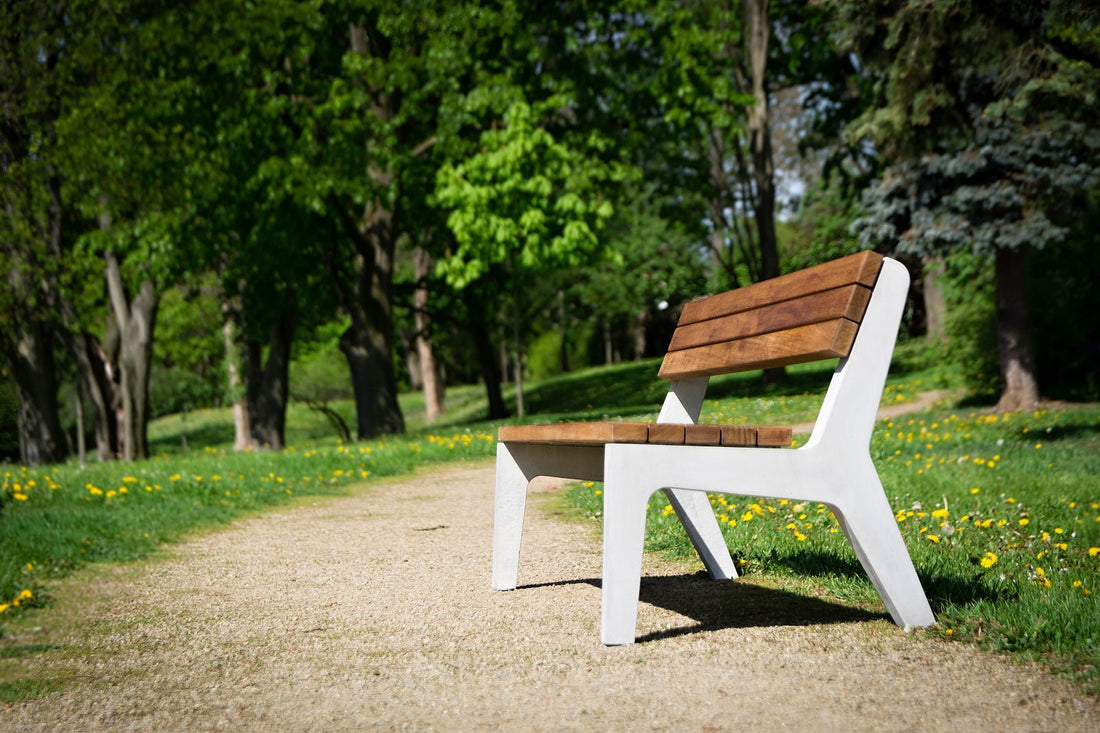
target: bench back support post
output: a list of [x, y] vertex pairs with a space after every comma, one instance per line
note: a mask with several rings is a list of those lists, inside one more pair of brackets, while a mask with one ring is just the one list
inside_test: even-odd
[[658, 423], [697, 423], [709, 381], [709, 377], [700, 377], [671, 382], [670, 386], [657, 420]]
[[910, 281], [907, 269], [895, 260], [885, 258], [864, 318], [848, 357], [842, 359], [832, 378], [806, 449], [811, 449], [824, 443], [836, 443], [847, 451], [853, 446], [868, 448], [891, 360], [900, 320], [904, 308]]

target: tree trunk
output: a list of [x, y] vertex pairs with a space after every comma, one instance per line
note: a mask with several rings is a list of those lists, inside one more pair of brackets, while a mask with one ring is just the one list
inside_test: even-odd
[[926, 335], [930, 341], [943, 341], [946, 337], [946, 316], [947, 308], [945, 295], [940, 280], [945, 275], [945, 261], [940, 257], [926, 257], [922, 263], [922, 288], [925, 307]]
[[339, 345], [349, 364], [356, 406], [357, 432], [358, 439], [369, 439], [379, 435], [401, 433], [404, 429], [403, 417], [396, 401], [396, 381], [393, 372], [390, 347], [386, 340], [376, 329], [358, 327], [354, 323], [342, 334]]
[[288, 390], [288, 375], [291, 349], [297, 314], [297, 298], [293, 288], [287, 288], [279, 317], [272, 326], [269, 334], [266, 363], [262, 360], [263, 344], [253, 339], [248, 339], [246, 351], [247, 393], [247, 411], [249, 418], [250, 436], [253, 444], [266, 449], [281, 450], [285, 447], [285, 431]]
[[[346, 258], [338, 265], [332, 262], [333, 283], [352, 324], [341, 336], [340, 347], [348, 360], [356, 405], [357, 435], [361, 440], [404, 431], [404, 421], [397, 398], [397, 384], [393, 360], [392, 284], [397, 236], [397, 213], [394, 202], [400, 201], [399, 184], [394, 171], [370, 167], [365, 172], [378, 191], [386, 193], [367, 201], [357, 218], [350, 213], [345, 202], [336, 197], [331, 199], [344, 233], [353, 244], [349, 273]], [[350, 50], [356, 54], [384, 58], [389, 54], [388, 39], [370, 34], [365, 26], [350, 24], [349, 29]], [[392, 120], [399, 110], [401, 100], [382, 88], [372, 88], [371, 93], [371, 113], [381, 121]], [[334, 240], [334, 251], [339, 247]]]
[[1020, 249], [1002, 249], [997, 250], [995, 258], [995, 281], [998, 343], [1001, 371], [1004, 383], [1004, 391], [996, 406], [1000, 412], [1034, 408], [1040, 403], [1040, 399], [1030, 337], [1028, 331], [1026, 293], [1026, 253]]
[[[770, 124], [770, 109], [767, 82], [767, 65], [770, 25], [768, 14], [768, 0], [746, 0], [744, 4], [747, 55], [750, 63], [751, 91], [757, 102], [747, 111], [746, 129], [749, 139], [753, 185], [753, 210], [760, 251], [760, 280], [766, 280], [780, 275], [775, 220], [775, 197], [774, 166]], [[766, 385], [786, 381], [786, 372], [783, 367], [764, 370], [763, 379]]]
[[344, 305], [351, 318], [351, 325], [341, 336], [339, 345], [349, 364], [356, 406], [358, 439], [368, 439], [380, 435], [404, 432], [404, 420], [397, 399], [397, 383], [393, 363], [393, 332], [391, 296], [395, 242], [392, 227], [393, 213], [376, 202], [367, 206], [360, 226], [351, 225], [349, 231], [356, 246], [353, 258], [353, 273], [349, 283], [340, 283]]
[[28, 466], [59, 462], [65, 458], [65, 440], [60, 421], [57, 398], [57, 386], [51, 334], [43, 324], [16, 324], [14, 328], [13, 351], [9, 358], [18, 400], [17, 415], [21, 462]]
[[488, 419], [493, 420], [508, 418], [509, 412], [504, 401], [501, 388], [502, 373], [497, 354], [490, 335], [488, 311], [485, 304], [486, 298], [484, 294], [475, 292], [472, 287], [465, 290], [469, 319], [466, 326], [474, 347], [480, 368], [482, 379], [486, 388], [488, 407]]
[[[118, 418], [114, 405], [122, 400], [111, 377], [113, 367], [108, 356], [99, 342], [91, 333], [79, 330], [67, 303], [62, 303], [62, 311], [64, 326], [62, 337], [66, 348], [76, 368], [79, 392], [81, 397], [88, 400], [92, 407], [94, 431], [98, 461], [114, 460], [119, 454]], [[117, 329], [112, 328], [110, 338], [117, 338]], [[117, 322], [113, 319], [109, 321], [112, 326]]]
[[775, 200], [774, 167], [772, 151], [766, 65], [767, 65], [770, 25], [768, 15], [768, 0], [747, 0], [744, 4], [746, 40], [752, 83], [751, 91], [757, 102], [747, 111], [746, 130], [749, 138], [754, 188], [753, 210], [758, 233], [761, 258], [761, 279], [770, 279], [779, 275], [778, 253], [775, 226]]
[[223, 329], [226, 359], [228, 394], [231, 403], [234, 422], [234, 451], [243, 452], [253, 448], [246, 392], [242, 377], [241, 345], [239, 341], [240, 328], [236, 320], [238, 311], [230, 303], [223, 303], [222, 307], [225, 318]]
[[523, 354], [520, 335], [522, 314], [520, 290], [516, 286], [513, 290], [513, 316], [512, 351], [514, 390], [517, 417], [521, 419], [525, 416], [523, 381]]
[[431, 338], [431, 322], [428, 311], [429, 303], [429, 293], [427, 282], [431, 266], [430, 254], [424, 248], [417, 248], [414, 252], [414, 263], [417, 287], [414, 293], [414, 309], [415, 345], [418, 356], [425, 402], [425, 418], [430, 423], [444, 412], [444, 393], [445, 389], [434, 354]]
[[110, 252], [105, 255], [108, 290], [113, 310], [119, 326], [120, 350], [119, 367], [121, 375], [122, 410], [121, 439], [122, 459], [130, 461], [148, 458], [147, 427], [149, 418], [148, 389], [154, 330], [159, 297], [155, 293], [151, 281], [143, 282], [137, 295], [128, 303], [123, 286], [117, 257]]

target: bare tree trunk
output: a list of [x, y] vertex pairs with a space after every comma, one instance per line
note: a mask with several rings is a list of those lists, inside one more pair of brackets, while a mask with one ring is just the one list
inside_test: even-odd
[[143, 282], [137, 295], [129, 302], [124, 291], [118, 260], [114, 253], [105, 253], [108, 290], [113, 310], [118, 321], [120, 341], [120, 366], [123, 418], [121, 427], [122, 439], [122, 458], [131, 461], [148, 457], [147, 438], [147, 426], [149, 418], [148, 389], [154, 330], [159, 296], [155, 294], [152, 283], [148, 281]]
[[646, 349], [646, 334], [650, 315], [648, 309], [642, 309], [636, 316], [632, 325], [631, 332], [633, 337], [634, 355], [635, 360], [644, 358]]
[[290, 354], [297, 315], [297, 298], [293, 288], [287, 287], [279, 317], [271, 327], [268, 343], [268, 352], [266, 362], [262, 362], [263, 343], [249, 339], [246, 351], [247, 389], [251, 439], [254, 445], [273, 450], [282, 450], [285, 446], [285, 431]]
[[28, 466], [59, 462], [65, 458], [65, 440], [60, 421], [57, 398], [57, 387], [51, 334], [43, 324], [18, 324], [14, 325], [13, 352], [8, 356], [18, 399], [17, 416], [21, 462]]
[[493, 420], [507, 418], [509, 413], [503, 398], [501, 386], [503, 371], [500, 364], [500, 360], [491, 338], [488, 310], [486, 303], [488, 295], [477, 290], [475, 286], [470, 286], [464, 292], [468, 315], [466, 329], [473, 343], [486, 393], [488, 405], [488, 419]]
[[522, 353], [520, 336], [522, 311], [519, 287], [513, 289], [513, 304], [514, 308], [513, 321], [513, 332], [512, 336], [514, 388], [516, 405], [516, 416], [521, 419], [525, 416], [522, 369]]
[[751, 76], [751, 91], [757, 102], [747, 110], [746, 130], [748, 134], [754, 186], [753, 207], [761, 254], [761, 279], [770, 279], [779, 275], [778, 254], [775, 227], [775, 199], [774, 168], [771, 139], [769, 98], [767, 86], [767, 65], [770, 25], [768, 14], [768, 0], [744, 0], [746, 40]]
[[1034, 408], [1040, 403], [1040, 397], [1028, 326], [1026, 296], [1026, 253], [1019, 249], [1002, 249], [997, 250], [995, 258], [995, 281], [998, 343], [1002, 376], [1005, 387], [997, 406], [997, 411], [1008, 411]]
[[234, 450], [239, 453], [253, 448], [246, 391], [242, 379], [241, 346], [238, 335], [241, 331], [233, 313], [238, 312], [228, 303], [223, 303], [223, 312], [225, 319], [223, 330], [226, 358], [228, 393], [231, 402], [234, 422]]
[[946, 317], [947, 307], [945, 295], [940, 280], [945, 272], [945, 261], [940, 257], [925, 257], [922, 263], [922, 288], [925, 307], [926, 333], [928, 339], [934, 341], [943, 341], [946, 337]]
[[427, 282], [431, 266], [430, 254], [423, 248], [418, 247], [413, 253], [417, 288], [414, 293], [414, 311], [415, 345], [418, 356], [425, 402], [425, 417], [428, 422], [432, 422], [444, 412], [444, 395], [445, 387], [441, 379], [431, 340], [431, 321], [428, 310], [429, 304], [429, 293]]
[[[775, 223], [775, 193], [773, 153], [771, 139], [769, 94], [767, 86], [767, 66], [770, 25], [768, 14], [768, 0], [745, 0], [743, 7], [745, 18], [746, 48], [750, 66], [751, 91], [757, 102], [747, 110], [746, 131], [748, 135], [753, 185], [753, 210], [760, 252], [760, 280], [772, 279], [780, 274]], [[764, 383], [782, 382], [786, 377], [785, 369], [781, 367], [764, 370]]]

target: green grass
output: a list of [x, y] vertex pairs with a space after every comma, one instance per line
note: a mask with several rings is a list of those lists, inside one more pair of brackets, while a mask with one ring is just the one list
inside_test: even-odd
[[[941, 625], [933, 633], [1038, 660], [1083, 681], [1087, 689], [1100, 691], [1100, 607], [1100, 552], [1089, 554], [1100, 542], [1100, 407], [1085, 406], [1001, 417], [963, 410], [950, 400], [925, 413], [879, 424], [871, 448], [901, 529]], [[491, 457], [496, 424], [486, 420], [483, 387], [448, 388], [446, 416], [431, 426], [423, 424], [421, 395], [401, 395], [409, 432], [401, 437], [342, 446], [324, 416], [295, 404], [288, 413], [286, 452], [232, 453], [232, 422], [229, 410], [204, 410], [163, 418], [150, 425], [151, 460], [133, 464], [70, 464], [33, 469], [0, 465], [0, 636], [4, 621], [48, 602], [51, 582], [90, 562], [122, 562], [142, 558], [187, 535], [301, 496], [341, 494], [376, 477], [399, 474], [429, 462]], [[715, 495], [712, 499], [735, 557], [750, 582], [815, 598], [823, 593], [863, 612], [881, 612], [881, 603], [826, 508]], [[525, 386], [526, 421], [655, 419], [667, 385], [656, 377], [657, 360], [578, 371]], [[813, 420], [832, 371], [829, 363], [790, 369], [787, 381], [762, 387], [758, 373], [713, 379], [703, 413], [704, 421], [787, 425]], [[954, 374], [943, 366], [927, 367], [918, 344], [905, 344], [898, 349], [883, 403], [906, 403], [925, 390], [958, 387]], [[647, 543], [651, 550], [691, 558], [691, 546], [659, 496], [652, 501]], [[599, 486], [576, 485], [566, 497], [580, 515], [600, 516]], [[0, 702], [33, 695], [35, 687], [0, 686]], [[332, 404], [354, 425], [352, 403]]]
[[32, 469], [10, 466], [0, 470], [0, 494], [5, 497], [0, 532], [0, 616], [47, 602], [50, 582], [89, 562], [134, 560], [146, 556], [165, 543], [176, 541], [189, 531], [221, 524], [249, 513], [302, 496], [339, 494], [371, 478], [404, 473], [429, 462], [491, 456], [494, 436], [479, 431], [460, 431], [412, 438], [394, 438], [347, 445], [330, 440], [284, 451], [235, 454], [222, 447], [207, 447], [179, 455], [164, 455], [136, 464], [94, 463], [82, 468], [72, 464]]

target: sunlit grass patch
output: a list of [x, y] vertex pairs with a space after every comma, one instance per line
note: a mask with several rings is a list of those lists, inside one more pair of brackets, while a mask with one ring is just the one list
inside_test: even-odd
[[400, 474], [425, 463], [491, 456], [495, 446], [494, 435], [482, 431], [449, 430], [415, 439], [395, 438], [353, 444], [331, 443], [292, 447], [282, 452], [231, 453], [219, 448], [206, 448], [181, 456], [164, 455], [137, 464], [97, 463], [80, 468], [74, 464], [33, 469], [9, 466], [0, 470], [0, 492], [5, 500], [0, 522], [0, 618], [47, 602], [49, 582], [86, 563], [98, 561], [126, 561], [136, 559], [198, 527], [217, 525], [250, 512], [301, 496], [338, 494], [373, 477]]

